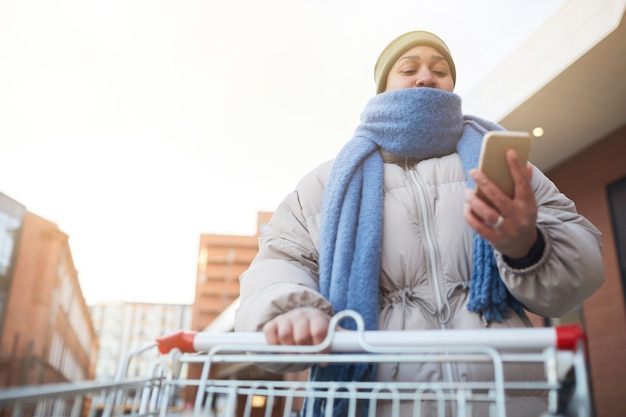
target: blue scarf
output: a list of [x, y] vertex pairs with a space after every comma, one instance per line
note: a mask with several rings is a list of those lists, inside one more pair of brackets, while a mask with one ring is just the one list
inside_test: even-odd
[[[412, 88], [382, 93], [370, 99], [361, 115], [361, 122], [350, 141], [341, 149], [332, 166], [325, 191], [322, 214], [319, 271], [320, 277], [320, 292], [331, 302], [335, 313], [348, 309], [355, 310], [363, 316], [366, 330], [376, 330], [378, 326], [379, 300], [379, 282], [383, 208], [383, 161], [378, 149], [383, 149], [397, 155], [425, 159], [444, 156], [458, 151], [470, 188], [475, 187], [467, 172], [477, 166], [483, 135], [489, 130], [504, 130], [496, 124], [476, 117], [462, 115], [460, 97], [453, 93], [431, 88]], [[502, 321], [508, 314], [509, 306], [521, 313], [521, 305], [509, 293], [499, 276], [491, 245], [475, 233], [473, 252], [473, 269], [470, 281], [470, 300], [467, 309], [481, 314], [488, 321]], [[311, 379], [318, 381], [342, 381], [373, 380], [376, 368], [367, 364], [345, 364], [311, 368]], [[335, 401], [335, 416], [345, 415], [348, 401]], [[317, 400], [314, 406], [315, 415], [324, 414], [324, 402]], [[340, 324], [347, 329], [355, 329], [354, 323], [348, 319]]]

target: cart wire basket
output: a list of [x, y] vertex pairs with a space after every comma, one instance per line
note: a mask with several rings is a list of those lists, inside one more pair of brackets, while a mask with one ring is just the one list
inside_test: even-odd
[[[345, 416], [436, 417], [505, 416], [512, 411], [506, 406], [510, 396], [525, 393], [543, 398], [546, 406], [539, 416], [591, 417], [591, 405], [587, 381], [585, 335], [577, 325], [538, 328], [405, 331], [365, 331], [361, 317], [353, 311], [344, 311], [334, 316], [330, 323], [328, 336], [322, 344], [313, 346], [269, 346], [261, 332], [219, 333], [183, 331], [157, 339], [155, 343], [130, 353], [122, 360], [114, 380], [10, 388], [0, 391], [0, 416], [26, 417], [37, 416], [105, 417], [116, 416], [303, 417], [332, 416], [337, 402], [344, 401]], [[306, 368], [313, 364], [342, 364], [346, 363], [393, 364], [437, 363], [444, 367], [462, 363], [488, 367], [490, 377], [479, 381], [450, 378], [434, 381], [377, 381], [327, 382], [311, 381], [306, 378]], [[130, 363], [139, 356], [155, 349], [161, 353], [146, 376], [132, 379], [127, 375]], [[538, 368], [541, 372], [532, 372], [533, 378], [509, 379], [506, 370], [509, 366]], [[335, 331], [340, 320], [355, 320], [357, 331]], [[297, 373], [278, 374], [279, 369], [301, 371]], [[180, 407], [182, 397], [187, 397], [186, 406]], [[324, 405], [313, 410], [314, 402]]]

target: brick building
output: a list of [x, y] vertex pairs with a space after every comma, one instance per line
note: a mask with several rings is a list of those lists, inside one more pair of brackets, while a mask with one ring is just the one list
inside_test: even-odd
[[605, 283], [582, 307], [581, 316], [588, 338], [590, 360], [589, 367], [592, 377], [594, 400], [598, 416], [619, 416], [623, 414], [624, 395], [626, 395], [626, 365], [623, 360], [623, 355], [626, 350], [626, 164], [623, 159], [626, 154], [626, 124], [573, 158], [549, 171], [548, 175], [557, 183], [560, 189], [576, 202], [577, 209], [598, 227], [603, 235], [603, 257], [605, 268]]
[[[78, 281], [78, 273], [74, 265], [67, 236], [55, 224], [24, 209], [20, 224], [20, 216], [13, 216], [13, 222], [6, 221], [10, 214], [5, 211], [6, 204], [0, 207], [4, 221], [0, 221], [0, 253], [12, 263], [2, 268], [2, 289], [5, 299], [4, 308], [0, 312], [0, 386], [38, 385], [59, 382], [88, 380], [93, 378], [98, 346], [98, 341], [90, 315]], [[5, 202], [8, 198], [0, 194]]]
[[[191, 330], [198, 331], [204, 331], [213, 326], [215, 331], [232, 331], [231, 319], [236, 307], [239, 295], [239, 277], [248, 267], [258, 252], [258, 238], [271, 218], [271, 212], [258, 212], [257, 217], [257, 232], [253, 235], [234, 235], [204, 234], [200, 236], [195, 294], [192, 310]], [[212, 373], [213, 377], [250, 377], [249, 371], [258, 378], [260, 370], [256, 369], [240, 369], [236, 375], [229, 372], [227, 368], [214, 367]], [[201, 370], [199, 366], [191, 365], [188, 372], [190, 379], [199, 379]], [[195, 395], [195, 389], [189, 388], [184, 395], [185, 401], [191, 403]], [[270, 374], [264, 377], [271, 378]]]
[[192, 313], [192, 330], [201, 331], [211, 324], [225, 309], [239, 297], [239, 276], [248, 268], [258, 251], [258, 236], [267, 224], [271, 216], [270, 212], [258, 212], [257, 217], [257, 234], [249, 236], [237, 235], [202, 234], [200, 238], [196, 287]]
[[[0, 192], [0, 342], [5, 325], [10, 291], [13, 280], [15, 267], [18, 251], [19, 241], [26, 209], [23, 205]], [[1, 353], [0, 363], [4, 364], [8, 357], [8, 353], [3, 350], [0, 344]]]

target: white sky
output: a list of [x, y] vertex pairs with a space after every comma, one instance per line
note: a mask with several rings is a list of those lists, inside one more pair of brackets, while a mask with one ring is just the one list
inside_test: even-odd
[[352, 135], [363, 105], [374, 94], [373, 67], [380, 50], [392, 39], [408, 30], [425, 29], [439, 34], [450, 47], [457, 66], [457, 92], [461, 96], [486, 77], [512, 50], [567, 1], [563, 0], [452, 0], [441, 1], [373, 0], [160, 1], [154, 0], [5, 0], [0, 3], [0, 191], [24, 204], [29, 210], [55, 223], [67, 234], [83, 291], [88, 303], [110, 299], [134, 301], [189, 303], [193, 302], [199, 234], [254, 234], [257, 211], [273, 211], [302, 175], [323, 161], [332, 158]]

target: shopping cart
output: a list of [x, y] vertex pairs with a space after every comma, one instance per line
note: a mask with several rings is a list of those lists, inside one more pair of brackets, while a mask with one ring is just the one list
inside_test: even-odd
[[[149, 416], [273, 417], [312, 416], [314, 402], [321, 399], [324, 404], [323, 415], [330, 417], [336, 401], [346, 401], [348, 416], [360, 416], [363, 409], [371, 416], [381, 415], [390, 416], [422, 416], [425, 405], [436, 416], [507, 416], [507, 398], [512, 393], [528, 392], [545, 398], [546, 410], [540, 417], [553, 416], [590, 417], [591, 410], [587, 381], [584, 333], [576, 326], [527, 329], [488, 329], [432, 331], [364, 331], [362, 319], [354, 312], [346, 311], [336, 315], [331, 321], [329, 335], [322, 344], [315, 346], [271, 346], [266, 344], [262, 333], [231, 333], [181, 332], [158, 339], [155, 344], [129, 354], [120, 365], [117, 377], [109, 383], [88, 383], [78, 386], [52, 386], [0, 391], [0, 409], [11, 407], [14, 416], [82, 415], [107, 417], [120, 415]], [[435, 363], [442, 365], [468, 363], [488, 366], [492, 375], [487, 381], [447, 380], [432, 382], [415, 381], [389, 382], [312, 382], [303, 377], [303, 372], [281, 376], [265, 370], [278, 367], [304, 368], [311, 363], [386, 363]], [[162, 354], [155, 363], [149, 376], [133, 380], [126, 375], [131, 360], [156, 347]], [[508, 380], [506, 370], [509, 365], [540, 367], [542, 371], [536, 379]], [[334, 328], [343, 319], [355, 320], [358, 330], [334, 332]], [[191, 403], [184, 409], [175, 406], [180, 397], [191, 392]], [[59, 401], [65, 403], [65, 414], [51, 412]]]

